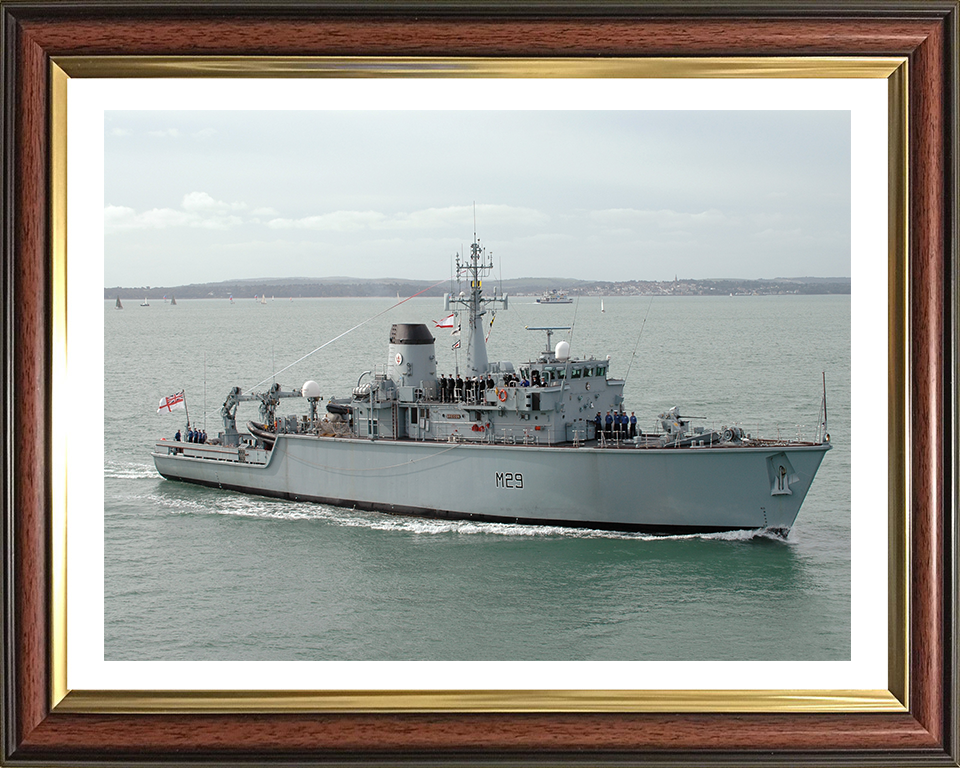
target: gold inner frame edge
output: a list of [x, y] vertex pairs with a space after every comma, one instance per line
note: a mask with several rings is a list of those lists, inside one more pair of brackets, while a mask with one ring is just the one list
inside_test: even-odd
[[612, 58], [598, 59], [570, 58], [342, 57], [252, 57], [234, 56], [212, 57], [171, 56], [62, 56], [52, 60], [71, 77], [96, 78], [203, 77], [217, 78], [326, 77], [363, 78], [373, 77], [458, 78], [856, 78], [888, 78], [907, 61], [902, 57], [784, 57]]
[[[907, 711], [909, 628], [907, 474], [907, 430], [896, 436], [893, 426], [907, 423], [907, 206], [907, 59], [903, 57], [776, 57], [559, 59], [420, 57], [283, 57], [65, 56], [50, 59], [50, 205], [53, 337], [52, 438], [53, 502], [51, 533], [51, 707], [58, 712], [138, 713], [345, 712], [772, 712], [776, 713], [901, 712]], [[888, 616], [888, 690], [749, 690], [351, 691], [192, 691], [70, 690], [67, 685], [66, 476], [66, 438], [57, 405], [64, 398], [67, 349], [66, 295], [66, 211], [67, 94], [69, 78], [126, 78], [413, 77], [542, 78], [865, 78], [889, 80], [888, 136], [890, 383], [890, 530]]]

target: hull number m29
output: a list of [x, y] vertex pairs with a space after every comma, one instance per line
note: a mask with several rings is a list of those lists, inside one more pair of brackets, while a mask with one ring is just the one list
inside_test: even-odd
[[523, 478], [522, 473], [506, 473], [496, 472], [496, 488], [523, 489]]

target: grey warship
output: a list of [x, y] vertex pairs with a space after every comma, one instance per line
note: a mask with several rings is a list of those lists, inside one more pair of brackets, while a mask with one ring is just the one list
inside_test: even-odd
[[[546, 333], [546, 346], [537, 356], [522, 364], [489, 360], [483, 330], [484, 315], [498, 308], [508, 309], [508, 297], [495, 288], [485, 296], [482, 282], [493, 267], [491, 258], [475, 237], [468, 256], [456, 256], [457, 291], [445, 296], [445, 309], [458, 318], [467, 360], [455, 376], [438, 375], [434, 336], [424, 323], [397, 323], [390, 328], [387, 363], [362, 374], [350, 395], [328, 400], [322, 410], [319, 384], [309, 380], [300, 389], [284, 390], [276, 383], [265, 391], [245, 393], [235, 386], [220, 409], [225, 429], [206, 443], [159, 440], [152, 454], [158, 473], [165, 478], [239, 492], [398, 514], [441, 518], [671, 534], [761, 529], [785, 536], [791, 528], [830, 444], [824, 396], [815, 440], [761, 438], [734, 427], [715, 430], [692, 426], [675, 405], [659, 415], [655, 432], [637, 431], [624, 414], [624, 381], [610, 376], [609, 359], [571, 357], [568, 341], [551, 342], [557, 327], [531, 328]], [[245, 401], [259, 402], [259, 420], [237, 429], [238, 406]], [[305, 398], [308, 414], [277, 415], [281, 398]]]

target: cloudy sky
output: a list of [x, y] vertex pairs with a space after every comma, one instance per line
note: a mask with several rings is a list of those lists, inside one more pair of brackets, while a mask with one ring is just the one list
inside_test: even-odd
[[243, 278], [348, 276], [441, 279], [450, 273], [451, 255], [472, 240], [475, 204], [477, 232], [505, 277], [554, 276], [596, 280], [699, 278], [758, 278], [850, 275], [850, 115], [844, 111], [296, 111], [107, 111], [105, 118], [105, 286], [169, 285]]

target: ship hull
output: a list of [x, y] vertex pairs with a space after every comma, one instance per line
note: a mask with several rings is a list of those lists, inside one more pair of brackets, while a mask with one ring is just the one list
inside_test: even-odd
[[280, 435], [272, 451], [261, 453], [262, 465], [251, 456], [239, 461], [230, 450], [184, 445], [181, 453], [171, 451], [170, 443], [160, 443], [153, 459], [162, 477], [223, 489], [295, 500], [419, 516], [660, 533], [711, 532], [745, 529], [790, 530], [829, 444], [788, 444], [760, 446], [682, 449], [512, 446]]

